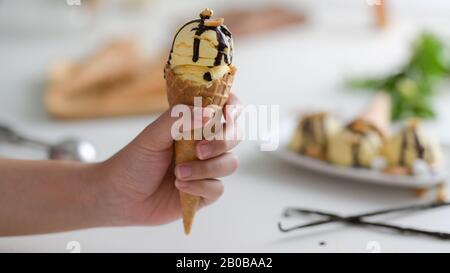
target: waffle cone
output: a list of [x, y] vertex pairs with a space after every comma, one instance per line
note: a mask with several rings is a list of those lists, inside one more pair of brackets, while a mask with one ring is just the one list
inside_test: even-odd
[[358, 120], [365, 122], [369, 124], [379, 131], [384, 137], [389, 137], [390, 119], [391, 121], [390, 113], [390, 96], [383, 92], [381, 92], [376, 94], [376, 95], [369, 105], [366, 108], [359, 116], [357, 119]]
[[[222, 108], [228, 99], [233, 79], [233, 74], [227, 74], [220, 79], [214, 80], [211, 86], [208, 87], [196, 84], [190, 81], [184, 80], [174, 74], [172, 69], [167, 65], [164, 71], [166, 80], [168, 101], [171, 107], [178, 104], [184, 104], [194, 106], [194, 97], [202, 97], [202, 107], [206, 107], [210, 105], [215, 105]], [[190, 233], [194, 217], [200, 201], [200, 197], [191, 195], [180, 191], [180, 198], [185, 235]], [[177, 164], [190, 161], [197, 160], [196, 151], [196, 140], [180, 140], [175, 142], [175, 163]]]

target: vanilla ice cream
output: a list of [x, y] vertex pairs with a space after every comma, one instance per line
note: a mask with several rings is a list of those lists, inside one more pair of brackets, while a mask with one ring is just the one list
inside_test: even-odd
[[174, 38], [170, 54], [168, 63], [175, 74], [185, 80], [189, 80], [196, 84], [210, 86], [214, 80], [221, 79], [226, 73], [233, 73], [232, 59], [233, 57], [233, 41], [231, 33], [223, 23], [225, 21], [221, 18], [215, 19], [211, 19], [213, 12], [209, 9], [205, 9], [200, 15], [200, 19], [193, 20], [188, 22], [179, 29]]
[[384, 138], [382, 133], [375, 127], [371, 124], [363, 120], [356, 120], [348, 125], [345, 129], [336, 134], [333, 138], [330, 139], [330, 147], [328, 151], [328, 158], [330, 162], [337, 165], [359, 167], [371, 167], [374, 160], [379, 156], [384, 144]]
[[425, 133], [416, 119], [413, 119], [408, 122], [406, 126], [396, 134], [388, 141], [386, 149], [386, 156], [389, 166], [399, 166], [409, 168], [413, 173], [415, 169], [421, 169], [414, 166], [420, 166], [424, 163], [432, 166], [439, 162], [441, 158], [441, 149], [438, 142]]
[[341, 129], [341, 124], [332, 116], [326, 113], [321, 112], [319, 113], [314, 113], [306, 115], [301, 119], [296, 129], [289, 145], [290, 149], [296, 152], [320, 159], [325, 160], [327, 155], [328, 145], [330, 138], [333, 138], [336, 133]]

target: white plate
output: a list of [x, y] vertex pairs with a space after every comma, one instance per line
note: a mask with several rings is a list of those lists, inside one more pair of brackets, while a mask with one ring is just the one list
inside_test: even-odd
[[375, 170], [358, 168], [337, 166], [309, 157], [290, 151], [287, 147], [296, 125], [296, 120], [290, 120], [281, 124], [280, 129], [280, 144], [277, 150], [271, 153], [278, 158], [302, 168], [327, 175], [367, 183], [373, 183], [394, 186], [416, 188], [427, 188], [435, 186], [440, 183], [444, 182], [448, 177], [448, 173], [444, 170], [429, 176], [424, 177], [416, 176], [406, 176], [387, 174]]

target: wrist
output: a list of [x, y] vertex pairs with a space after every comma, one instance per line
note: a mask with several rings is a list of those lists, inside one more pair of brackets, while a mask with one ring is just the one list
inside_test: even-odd
[[130, 206], [130, 203], [127, 197], [120, 193], [120, 186], [127, 178], [117, 174], [118, 165], [114, 157], [103, 162], [94, 164], [92, 165], [89, 176], [88, 196], [90, 196], [87, 200], [88, 207], [91, 207], [92, 214], [97, 220], [98, 226], [124, 226], [137, 224], [132, 217], [133, 210]]
[[114, 205], [111, 188], [108, 183], [109, 179], [108, 169], [103, 162], [101, 163], [97, 163], [86, 165], [84, 171], [83, 188], [82, 198], [81, 202], [85, 212], [86, 219], [90, 222], [92, 227], [102, 227], [119, 225], [116, 215], [117, 211], [114, 209]]

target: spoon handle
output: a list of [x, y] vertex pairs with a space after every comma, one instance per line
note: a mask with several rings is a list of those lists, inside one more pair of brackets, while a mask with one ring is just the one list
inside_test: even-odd
[[29, 138], [22, 135], [21, 135], [9, 127], [4, 125], [0, 125], [0, 141], [2, 140], [11, 144], [20, 145], [25, 145], [36, 146], [42, 148], [48, 149], [51, 145], [47, 143], [42, 141]]

